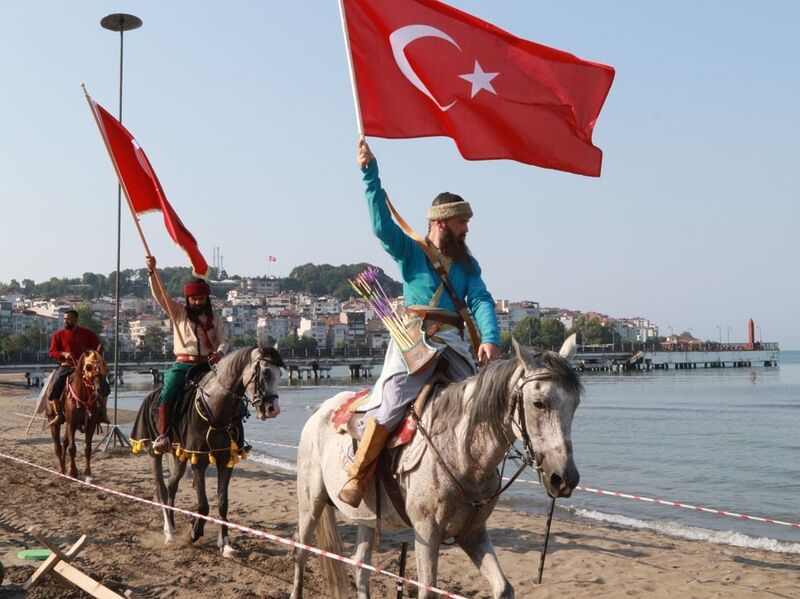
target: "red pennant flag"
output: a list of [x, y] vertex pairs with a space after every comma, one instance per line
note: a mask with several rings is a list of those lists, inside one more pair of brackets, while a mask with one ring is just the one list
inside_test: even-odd
[[602, 151], [592, 144], [592, 132], [615, 75], [612, 67], [579, 59], [571, 54], [516, 37], [480, 19], [435, 0], [344, 0], [344, 16], [351, 50], [356, 88], [366, 135], [389, 138], [444, 136], [452, 137], [464, 158], [475, 160], [507, 158], [534, 165], [591, 176], [600, 176]]
[[157, 210], [162, 213], [166, 228], [173, 241], [186, 252], [191, 262], [194, 275], [203, 278], [208, 278], [210, 269], [198, 246], [194, 237], [182, 222], [166, 198], [160, 183], [146, 155], [133, 136], [122, 124], [100, 105], [90, 98], [89, 99], [119, 178], [120, 183], [127, 197], [132, 211], [137, 215]]

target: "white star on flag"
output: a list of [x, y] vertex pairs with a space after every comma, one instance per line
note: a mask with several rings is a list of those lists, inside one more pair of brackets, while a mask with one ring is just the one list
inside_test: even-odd
[[472, 73], [459, 75], [459, 77], [468, 81], [471, 83], [471, 98], [474, 98], [477, 93], [481, 90], [484, 89], [496, 95], [498, 95], [490, 82], [500, 73], [496, 72], [484, 72], [477, 60], [475, 62], [474, 70]]

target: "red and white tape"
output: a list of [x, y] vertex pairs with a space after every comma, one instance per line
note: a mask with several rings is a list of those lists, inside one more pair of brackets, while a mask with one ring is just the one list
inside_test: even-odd
[[[784, 521], [772, 518], [755, 516], [724, 510], [692, 505], [687, 503], [660, 499], [616, 491], [611, 491], [580, 485], [575, 488], [581, 491], [602, 495], [647, 502], [655, 504], [682, 508], [723, 516], [734, 517], [739, 519], [796, 528], [800, 528], [800, 523]], [[295, 446], [250, 440], [250, 442], [263, 445], [297, 449]], [[515, 482], [540, 485], [538, 481], [529, 480], [518, 478]], [[511, 480], [507, 476], [503, 480]]]
[[[659, 505], [688, 509], [698, 512], [706, 513], [768, 524], [785, 526], [793, 528], [800, 528], [800, 523], [790, 522], [772, 518], [756, 516], [719, 509], [709, 508], [676, 501], [665, 500], [617, 491], [612, 491], [591, 487], [578, 485], [576, 489], [585, 492], [601, 495], [646, 502]], [[250, 443], [292, 449], [297, 449], [297, 446], [252, 440], [248, 440]], [[515, 482], [539, 485], [538, 481], [529, 480], [518, 478]], [[507, 476], [504, 480], [510, 480]], [[23, 416], [21, 413], [16, 415]]]
[[200, 518], [212, 523], [220, 525], [224, 524], [230, 528], [277, 543], [302, 549], [321, 556], [371, 571], [376, 574], [387, 576], [397, 581], [412, 585], [452, 599], [466, 599], [468, 598], [399, 575], [365, 563], [269, 533], [242, 525], [193, 512], [185, 509], [163, 505], [157, 502], [67, 476], [51, 469], [0, 451], [0, 457], [20, 464], [38, 469], [48, 473], [102, 492], [153, 506], [157, 508], [169, 509], [175, 512], [196, 518]]

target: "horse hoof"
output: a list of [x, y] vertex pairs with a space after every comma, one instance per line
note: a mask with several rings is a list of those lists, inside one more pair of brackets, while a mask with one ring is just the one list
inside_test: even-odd
[[222, 556], [226, 558], [231, 558], [236, 556], [237, 554], [236, 550], [231, 546], [229, 545], [225, 545], [221, 550]]
[[167, 545], [171, 545], [175, 543], [175, 540], [174, 535], [170, 534], [166, 534], [165, 537], [164, 544]]
[[84, 480], [85, 480], [86, 483], [92, 483], [93, 481], [93, 480], [92, 476], [86, 476]]

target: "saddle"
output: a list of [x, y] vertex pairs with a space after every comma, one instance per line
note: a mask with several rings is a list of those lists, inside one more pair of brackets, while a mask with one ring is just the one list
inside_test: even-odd
[[[452, 381], [443, 373], [447, 366], [444, 360], [440, 360], [433, 375], [420, 391], [416, 399], [409, 406], [406, 411], [406, 415], [390, 436], [385, 447], [389, 449], [393, 449], [409, 443], [414, 437], [417, 427], [413, 415], [421, 415], [428, 401], [439, 387], [444, 387]], [[341, 434], [348, 433], [355, 442], [360, 441], [359, 421], [364, 417], [364, 413], [358, 413], [354, 411], [362, 399], [369, 394], [370, 389], [366, 388], [345, 399], [335, 411], [331, 417], [331, 424], [336, 431]]]
[[[190, 410], [191, 410], [198, 385], [203, 376], [210, 371], [211, 366], [206, 363], [198, 363], [189, 370], [186, 377], [183, 389], [179, 396], [173, 404], [172, 409], [171, 431], [175, 431], [180, 418]], [[154, 400], [149, 408], [152, 413], [153, 422], [157, 421], [158, 406], [156, 401]], [[162, 387], [158, 387], [154, 392], [160, 392]]]
[[[423, 387], [415, 401], [407, 408], [406, 415], [390, 436], [377, 459], [377, 467], [374, 481], [376, 492], [376, 497], [380, 497], [379, 490], [382, 485], [395, 511], [408, 526], [413, 527], [405, 508], [404, 501], [397, 479], [397, 471], [410, 469], [421, 457], [426, 444], [422, 444], [420, 451], [415, 451], [413, 455], [403, 457], [405, 448], [414, 438], [417, 428], [416, 416], [420, 418], [428, 401], [435, 397], [437, 391], [452, 382], [444, 373], [447, 368], [446, 360], [440, 360], [433, 375]], [[352, 411], [369, 392], [369, 388], [360, 391], [342, 401], [331, 417], [331, 423], [335, 430], [342, 434], [347, 433], [352, 437], [354, 452], [361, 437], [358, 424], [364, 414]], [[380, 521], [381, 503], [378, 498], [376, 509]]]

